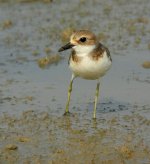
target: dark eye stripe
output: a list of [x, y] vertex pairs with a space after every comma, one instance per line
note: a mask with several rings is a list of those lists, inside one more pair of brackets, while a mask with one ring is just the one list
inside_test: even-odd
[[84, 37], [80, 38], [80, 40], [81, 42], [85, 42], [87, 40], [85, 39], [87, 38]]

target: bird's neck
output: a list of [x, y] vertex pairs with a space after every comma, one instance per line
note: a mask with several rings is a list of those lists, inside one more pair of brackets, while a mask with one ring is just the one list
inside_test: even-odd
[[81, 45], [77, 45], [79, 46], [74, 46], [73, 48], [76, 53], [77, 56], [87, 56], [89, 54], [95, 49], [96, 45], [87, 45], [85, 46]]

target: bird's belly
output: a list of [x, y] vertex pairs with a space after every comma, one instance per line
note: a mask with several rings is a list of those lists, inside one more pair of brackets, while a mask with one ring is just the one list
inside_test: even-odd
[[78, 76], [83, 78], [86, 79], [94, 80], [99, 78], [103, 76], [110, 68], [111, 67], [111, 63], [110, 59], [106, 56], [103, 56], [103, 58], [99, 58], [99, 60], [93, 60], [87, 56], [87, 57], [82, 58], [81, 61], [77, 62], [75, 62], [72, 60], [70, 61], [70, 65], [69, 65], [71, 70], [72, 70], [75, 76]]

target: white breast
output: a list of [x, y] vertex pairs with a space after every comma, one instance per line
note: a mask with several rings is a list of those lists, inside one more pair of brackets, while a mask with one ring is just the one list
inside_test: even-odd
[[75, 76], [77, 76], [81, 77], [85, 79], [90, 79], [92, 80], [97, 79], [101, 77], [109, 70], [111, 66], [111, 62], [106, 53], [105, 51], [103, 54], [103, 57], [98, 60], [92, 60], [92, 58], [90, 58], [90, 57], [86, 55], [87, 56], [82, 57], [80, 62], [75, 62], [71, 60], [69, 66]]

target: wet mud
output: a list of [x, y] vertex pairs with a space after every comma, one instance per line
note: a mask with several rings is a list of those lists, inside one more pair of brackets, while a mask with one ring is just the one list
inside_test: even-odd
[[[62, 1], [51, 1], [45, 0], [41, 1], [27, 0], [6, 1], [0, 0], [0, 163], [5, 164], [61, 164], [130, 164], [134, 163], [139, 164], [150, 164], [150, 158], [150, 69], [150, 0], [135, 0], [129, 1], [117, 0], [97, 1], [99, 0], [87, 1], [83, 0], [71, 1], [66, 0]], [[59, 54], [58, 49], [67, 42], [70, 35], [75, 29], [89, 29], [96, 33], [102, 43], [108, 47], [111, 53], [113, 61], [112, 67], [108, 74], [101, 80], [100, 95], [97, 111], [97, 120], [92, 120], [93, 105], [96, 83], [95, 81], [91, 81], [79, 79], [75, 79], [73, 86], [70, 108], [71, 115], [67, 116], [63, 116], [67, 95], [67, 91], [71, 74], [68, 68], [69, 51]]]

